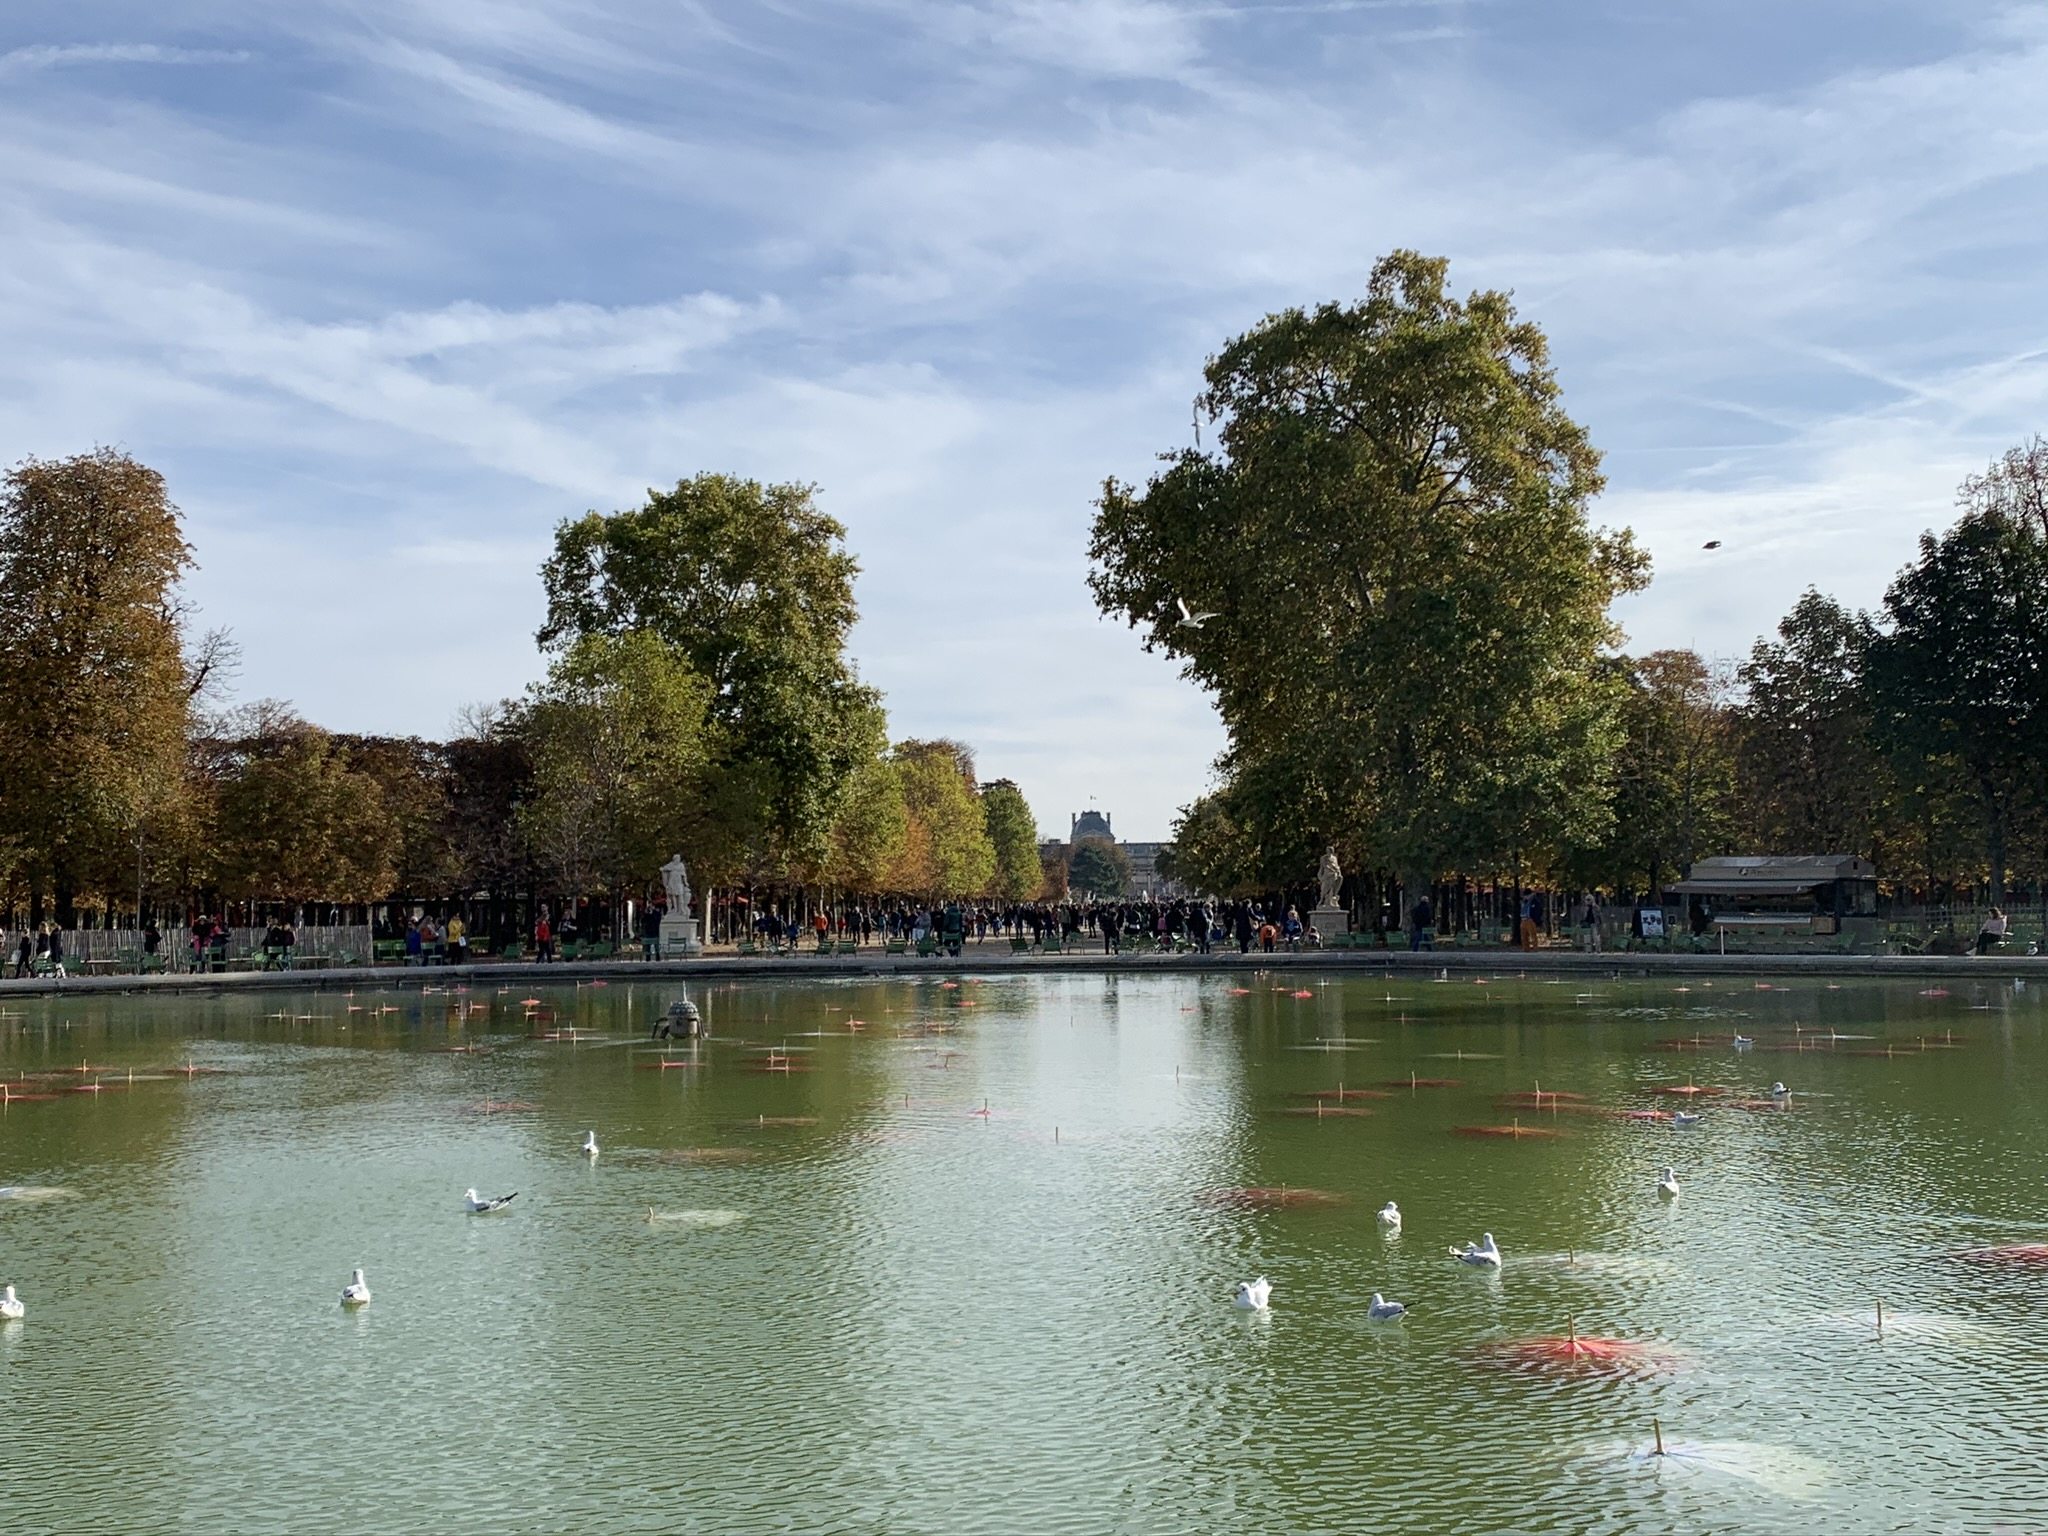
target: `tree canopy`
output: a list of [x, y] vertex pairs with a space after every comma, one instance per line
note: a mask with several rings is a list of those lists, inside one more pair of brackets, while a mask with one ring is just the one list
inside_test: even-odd
[[[1419, 880], [1449, 870], [1500, 867], [1528, 849], [1595, 840], [1604, 832], [1622, 686], [1598, 661], [1618, 636], [1607, 615], [1612, 598], [1647, 581], [1647, 563], [1627, 534], [1594, 531], [1585, 512], [1603, 483], [1586, 432], [1563, 411], [1544, 336], [1498, 291], [1451, 296], [1444, 261], [1401, 250], [1377, 262], [1362, 303], [1283, 311], [1229, 342], [1207, 366], [1199, 410], [1220, 429], [1218, 449], [1173, 452], [1143, 491], [1106, 481], [1091, 540], [1092, 586], [1103, 611], [1122, 614], [1214, 695], [1230, 738], [1223, 764], [1230, 821], [1257, 874], [1307, 877], [1324, 843], [1338, 843], [1354, 866], [1389, 868]], [[1214, 615], [1199, 626], [1182, 622], [1182, 608]]]
[[[557, 527], [554, 553], [542, 569], [548, 612], [538, 638], [556, 650], [586, 636], [644, 631], [675, 649], [707, 686], [709, 719], [717, 726], [718, 774], [728, 825], [749, 814], [781, 857], [810, 863], [824, 858], [841, 797], [853, 775], [882, 749], [885, 738], [878, 694], [860, 682], [844, 646], [856, 612], [852, 585], [859, 566], [843, 546], [845, 528], [815, 506], [815, 488], [706, 473], [650, 495], [641, 507], [605, 515], [594, 511]], [[764, 845], [735, 861], [758, 863], [772, 852]]]
[[25, 460], [0, 480], [0, 819], [10, 863], [34, 890], [54, 894], [60, 921], [69, 921], [73, 892], [85, 885], [103, 888], [117, 868], [133, 869], [136, 845], [153, 818], [166, 817], [182, 783], [190, 696], [177, 587], [192, 559], [161, 476], [125, 454], [106, 448], [60, 461]]

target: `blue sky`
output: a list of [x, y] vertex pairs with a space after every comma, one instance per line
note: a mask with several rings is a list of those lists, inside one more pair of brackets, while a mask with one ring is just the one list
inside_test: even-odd
[[1357, 296], [1374, 257], [1398, 245], [1450, 256], [1456, 286], [1506, 286], [1550, 335], [1569, 405], [1608, 456], [1600, 521], [1631, 525], [1657, 559], [1656, 583], [1621, 610], [1633, 644], [1739, 654], [1811, 583], [1869, 605], [1924, 529], [1947, 520], [1956, 481], [2048, 419], [2048, 6], [1909, 0], [1177, 4], [1154, 0], [724, 4], [585, 0], [127, 4], [17, 0], [0, 19], [0, 454], [54, 456], [117, 442], [167, 473], [199, 554], [191, 595], [244, 644], [243, 697], [281, 696], [334, 728], [442, 733], [461, 704], [518, 691], [537, 671], [538, 565], [557, 520], [708, 468], [818, 483], [864, 565], [855, 651], [902, 735], [955, 735], [1024, 787], [1048, 831], [1094, 800], [1128, 837], [1157, 837], [1204, 784], [1221, 736], [1205, 700], [1088, 602], [1083, 548], [1096, 486], [1186, 442], [1203, 358], [1275, 307]]

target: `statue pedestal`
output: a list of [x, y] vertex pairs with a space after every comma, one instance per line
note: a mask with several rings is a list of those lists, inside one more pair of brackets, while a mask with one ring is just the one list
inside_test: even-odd
[[659, 939], [659, 951], [662, 958], [697, 956], [703, 951], [698, 937], [696, 920], [686, 915], [664, 914], [660, 922]]
[[1311, 911], [1309, 922], [1323, 943], [1328, 944], [1334, 935], [1348, 933], [1350, 929], [1350, 917], [1347, 909], [1340, 907], [1319, 907]]

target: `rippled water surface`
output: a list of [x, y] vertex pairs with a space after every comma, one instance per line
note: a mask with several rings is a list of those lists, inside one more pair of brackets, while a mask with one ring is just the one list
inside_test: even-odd
[[[1964, 1253], [2048, 1240], [2042, 993], [1986, 971], [1982, 983], [1677, 982], [1062, 975], [723, 984], [696, 991], [714, 1038], [666, 1053], [645, 1038], [675, 986], [15, 1000], [0, 1005], [0, 1270], [29, 1311], [0, 1330], [0, 1531], [1542, 1532], [2048, 1531], [2040, 1432], [2048, 1399], [2048, 1268]], [[1573, 1334], [1637, 1346], [1617, 1361], [1517, 1347]], [[1445, 1252], [1490, 1230], [1507, 1256], [1499, 1273], [1466, 1268]], [[1270, 1277], [1270, 1314], [1233, 1309], [1234, 1281]], [[468, 1216], [462, 1190], [519, 1194], [505, 1215]], [[1373, 1291], [1409, 1304], [1403, 1323], [1366, 1322]], [[337, 1294], [361, 1265], [375, 1300], [348, 1313]], [[1398, 1238], [1373, 1219], [1388, 1198], [1406, 1213]], [[1660, 1200], [1653, 1180], [1668, 1163], [1683, 1193]], [[1623, 1116], [1693, 1109], [1698, 1125]]]

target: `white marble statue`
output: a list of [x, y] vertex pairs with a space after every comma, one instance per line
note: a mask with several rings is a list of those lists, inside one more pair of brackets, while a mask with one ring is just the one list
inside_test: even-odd
[[689, 916], [693, 894], [688, 879], [687, 866], [681, 855], [677, 854], [659, 870], [667, 894], [668, 910], [673, 916]]
[[1325, 910], [1338, 907], [1338, 899], [1341, 888], [1342, 874], [1334, 848], [1327, 846], [1319, 865], [1318, 876], [1320, 893], [1319, 906]]

